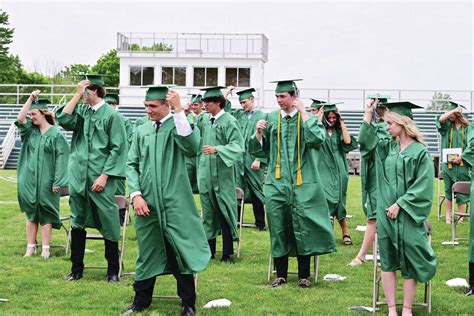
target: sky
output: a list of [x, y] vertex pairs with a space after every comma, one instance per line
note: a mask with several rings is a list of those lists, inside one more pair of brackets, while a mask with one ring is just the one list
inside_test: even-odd
[[116, 46], [116, 32], [153, 32], [176, 33], [186, 32], [209, 33], [264, 33], [269, 40], [269, 59], [265, 67], [265, 81], [284, 78], [303, 78], [301, 88], [383, 89], [474, 90], [473, 65], [473, 21], [474, 9], [471, 1], [273, 1], [175, 1], [171, 2], [155, 1], [46, 1], [0, 0], [0, 7], [9, 14], [11, 26], [15, 28], [14, 42], [11, 46], [11, 53], [18, 54], [26, 68], [47, 73], [75, 63], [93, 64], [100, 56]]

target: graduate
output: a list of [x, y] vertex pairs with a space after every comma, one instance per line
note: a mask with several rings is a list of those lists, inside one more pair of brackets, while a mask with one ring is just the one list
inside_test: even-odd
[[[466, 147], [467, 143], [466, 139], [470, 126], [469, 121], [463, 117], [462, 111], [465, 107], [459, 104], [449, 101], [449, 105], [448, 110], [437, 118], [436, 122], [436, 126], [441, 136], [441, 150], [451, 148], [460, 148], [462, 152]], [[458, 181], [470, 181], [469, 168], [463, 162], [461, 156], [455, 158], [447, 163], [442, 163], [442, 172], [444, 180], [444, 185], [446, 201], [446, 215], [445, 222], [451, 224], [451, 214], [453, 202], [452, 199], [452, 185]], [[470, 200], [468, 195], [456, 194], [456, 200], [459, 212], [464, 213], [466, 208], [466, 203]]]
[[[367, 224], [366, 229], [361, 247], [357, 255], [349, 264], [349, 266], [359, 266], [366, 262], [365, 258], [373, 243], [375, 238], [376, 227], [377, 193], [375, 160], [371, 156], [375, 153], [372, 151], [366, 151], [366, 148], [360, 148], [360, 166], [362, 197], [362, 205], [363, 211], [367, 219]], [[376, 127], [376, 133], [379, 140], [384, 139], [389, 140], [393, 137], [387, 132], [387, 127], [383, 120], [383, 116], [387, 109], [385, 105], [391, 97], [377, 94], [368, 97], [371, 103], [370, 107], [372, 111], [370, 115], [365, 121], [370, 121], [372, 125]]]
[[[119, 262], [118, 242], [120, 235], [119, 211], [115, 201], [115, 194], [119, 180], [124, 179], [127, 154], [127, 136], [123, 122], [118, 112], [107, 105], [103, 99], [105, 95], [104, 83], [101, 75], [86, 75], [87, 79], [82, 81], [78, 84], [76, 93], [66, 105], [58, 110], [58, 123], [66, 130], [73, 131], [68, 171], [69, 181], [71, 216], [71, 254], [72, 268], [67, 280], [73, 281], [81, 279], [83, 275], [86, 238], [86, 227], [97, 228], [104, 237], [105, 249], [105, 257], [108, 261], [107, 282], [118, 282]], [[82, 99], [83, 104], [79, 104]]]
[[[265, 230], [264, 194], [263, 189], [264, 173], [267, 159], [263, 158], [256, 158], [251, 155], [248, 149], [248, 143], [251, 137], [255, 132], [256, 123], [260, 120], [266, 118], [265, 114], [259, 110], [255, 110], [255, 99], [253, 95], [254, 87], [237, 92], [242, 109], [232, 112], [238, 121], [244, 141], [244, 153], [241, 161], [236, 166], [236, 180], [237, 186], [243, 189], [245, 198], [252, 203], [255, 220], [255, 225], [257, 229], [261, 231]], [[240, 217], [239, 207], [237, 213]]]
[[396, 275], [395, 271], [400, 270], [403, 278], [403, 315], [412, 315], [412, 305], [416, 292], [417, 282], [425, 283], [432, 279], [436, 270], [436, 259], [432, 248], [428, 241], [424, 223], [430, 213], [432, 204], [434, 183], [434, 170], [433, 163], [422, 137], [412, 118], [412, 109], [420, 107], [409, 102], [394, 102], [385, 104], [388, 110], [383, 117], [392, 139], [380, 138], [377, 133], [379, 127], [371, 122], [372, 108], [376, 102], [370, 102], [365, 111], [364, 120], [359, 133], [361, 152], [374, 152], [371, 156], [365, 159], [373, 159], [376, 167], [377, 187], [377, 201], [376, 208], [378, 240], [383, 283], [385, 295], [390, 315], [397, 315], [396, 306]]
[[[130, 120], [118, 111], [119, 99], [119, 95], [117, 94], [109, 93], [105, 95], [104, 100], [107, 103], [114, 109], [115, 109], [122, 120], [123, 121], [127, 137], [127, 148], [129, 148], [131, 144], [133, 136], [133, 132], [134, 128]], [[122, 179], [117, 182], [117, 188], [116, 195], [120, 195], [124, 196], [126, 195], [125, 184], [126, 183], [125, 179]], [[122, 225], [124, 221], [126, 209], [119, 209], [120, 217], [120, 225]]]
[[[151, 303], [156, 276], [168, 274], [173, 274], [177, 281], [178, 294], [182, 300], [181, 315], [194, 315], [196, 296], [193, 274], [204, 270], [207, 266], [211, 255], [208, 243], [187, 177], [184, 157], [195, 157], [199, 151], [200, 138], [198, 129], [192, 130], [181, 106], [179, 94], [165, 86], [150, 86], [146, 94], [145, 107], [150, 120], [137, 128], [129, 154], [127, 165], [127, 179], [135, 211], [134, 221], [139, 249], [136, 266], [136, 276], [134, 285], [135, 297], [132, 306], [122, 315], [127, 315], [145, 310]], [[170, 112], [170, 105], [174, 110], [174, 116]]]
[[234, 167], [242, 158], [244, 147], [244, 143], [238, 123], [232, 115], [224, 111], [225, 99], [221, 91], [221, 86], [201, 89], [205, 92], [202, 98], [210, 118], [203, 121], [201, 132], [201, 150], [198, 156], [198, 184], [203, 214], [204, 227], [213, 258], [216, 252], [216, 237], [222, 233], [223, 247], [221, 261], [227, 263], [232, 263], [233, 241], [238, 241], [236, 205], [236, 187], [234, 171]]
[[309, 110], [311, 114], [316, 116], [319, 112], [319, 111], [323, 106], [323, 105], [328, 103], [326, 102], [315, 99], [309, 99], [313, 101], [312, 102], [310, 106], [310, 110]]
[[17, 171], [18, 175], [18, 198], [20, 210], [26, 214], [26, 224], [27, 246], [25, 257], [31, 257], [36, 252], [36, 238], [39, 224], [41, 231], [42, 250], [41, 256], [46, 259], [50, 256], [50, 243], [52, 228], [61, 229], [61, 223], [59, 214], [60, 202], [60, 187], [67, 186], [67, 168], [69, 152], [69, 146], [63, 134], [55, 125], [55, 115], [48, 108], [49, 100], [43, 99], [38, 99], [40, 91], [35, 89], [31, 94], [19, 113], [15, 124], [18, 128], [22, 143]]
[[349, 134], [346, 126], [337, 109], [336, 104], [325, 104], [319, 109], [318, 113], [323, 111], [323, 123], [326, 129], [326, 136], [325, 140], [318, 151], [318, 167], [321, 177], [324, 181], [325, 196], [330, 210], [330, 215], [337, 219], [341, 227], [343, 238], [343, 245], [352, 245], [352, 241], [348, 232], [346, 222], [346, 198], [349, 178], [348, 165], [346, 154], [357, 148], [357, 143], [355, 138]]
[[274, 259], [277, 273], [277, 277], [272, 283], [272, 287], [277, 287], [287, 283], [288, 263], [288, 256], [296, 256], [298, 260], [298, 286], [302, 288], [309, 288], [310, 264], [311, 256], [336, 252], [335, 242], [323, 186], [317, 165], [317, 150], [324, 142], [326, 134], [321, 115], [317, 117], [308, 115], [303, 104], [298, 97], [298, 90], [294, 80], [275, 81], [276, 85], [275, 94], [280, 110], [269, 113], [266, 120], [261, 120], [257, 122], [255, 135], [250, 139], [249, 146], [251, 153], [260, 158], [268, 158], [268, 172], [266, 177], [264, 190], [268, 224], [271, 244], [271, 255]]
[[[469, 282], [469, 288], [466, 292], [466, 296], [474, 296], [474, 220], [473, 216], [474, 212], [470, 211], [471, 216], [470, 219], [470, 231], [468, 249], [468, 260]], [[469, 129], [467, 136], [466, 143], [466, 147], [461, 157], [470, 169], [471, 179], [471, 184], [474, 183], [474, 129]], [[470, 199], [470, 204], [473, 205], [474, 199], [474, 185], [471, 185]]]

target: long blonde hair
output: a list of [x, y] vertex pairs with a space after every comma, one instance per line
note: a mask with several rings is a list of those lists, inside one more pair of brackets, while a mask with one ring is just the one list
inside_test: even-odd
[[410, 118], [407, 116], [401, 115], [395, 112], [389, 111], [387, 111], [384, 116], [384, 120], [386, 121], [389, 119], [393, 121], [395, 123], [401, 125], [404, 129], [407, 135], [408, 136], [415, 139], [418, 142], [422, 144], [426, 147], [427, 146], [425, 141], [419, 130], [416, 126], [415, 122]]
[[462, 114], [463, 113], [456, 112], [454, 113], [455, 119], [455, 121], [453, 123], [459, 122], [463, 127], [467, 127], [470, 123], [469, 122]]

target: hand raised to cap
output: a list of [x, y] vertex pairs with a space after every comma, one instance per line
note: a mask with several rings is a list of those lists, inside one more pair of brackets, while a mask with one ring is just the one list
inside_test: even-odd
[[90, 86], [90, 81], [88, 80], [84, 80], [78, 83], [76, 93], [82, 95], [88, 86]]
[[166, 100], [174, 110], [175, 113], [181, 112], [183, 110], [181, 104], [180, 96], [179, 95], [175, 90], [169, 89], [166, 98]]

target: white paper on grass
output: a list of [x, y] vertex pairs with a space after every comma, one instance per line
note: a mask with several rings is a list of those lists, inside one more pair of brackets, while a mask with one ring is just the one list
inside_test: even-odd
[[0, 297], [0, 302], [9, 302], [9, 299], [1, 298]]
[[462, 148], [444, 148], [446, 149], [442, 149], [442, 155], [443, 163], [447, 163], [448, 161], [448, 155], [454, 155], [461, 156], [462, 152]]
[[367, 228], [367, 226], [362, 226], [358, 225], [356, 228], [356, 231], [360, 231], [365, 232]]
[[459, 245], [459, 242], [453, 241], [455, 242], [451, 241], [446, 241], [441, 243], [443, 244], [441, 245]]
[[[349, 308], [349, 310], [364, 311], [372, 312], [374, 311], [373, 307], [361, 306], [353, 306]], [[378, 309], [379, 308], [374, 309], [377, 311]]]
[[453, 278], [455, 279], [451, 279], [446, 282], [446, 285], [450, 287], [469, 287], [468, 283], [467, 283], [466, 279], [460, 278]]
[[[373, 261], [373, 254], [368, 254], [365, 256], [365, 260], [368, 261]], [[377, 259], [380, 260], [380, 256], [378, 254]]]
[[347, 218], [352, 218], [356, 216], [352, 215], [347, 214], [346, 217]]
[[209, 302], [204, 305], [204, 308], [208, 309], [209, 308], [213, 308], [228, 307], [231, 305], [231, 301], [227, 299], [216, 299], [218, 300], [213, 300]]
[[346, 277], [336, 274], [328, 274], [323, 277], [324, 282], [325, 281], [342, 281], [346, 279]]

